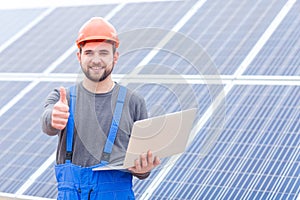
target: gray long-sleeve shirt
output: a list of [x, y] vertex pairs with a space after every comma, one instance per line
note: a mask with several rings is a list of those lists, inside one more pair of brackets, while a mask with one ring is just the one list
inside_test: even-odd
[[[115, 106], [120, 85], [116, 84], [111, 92], [100, 94], [95, 94], [90, 92], [83, 87], [82, 82], [77, 85], [77, 95], [75, 117], [75, 130], [73, 144], [73, 152], [72, 163], [84, 167], [92, 166], [100, 163], [103, 150], [110, 127]], [[147, 118], [147, 111], [144, 99], [127, 88], [127, 92], [116, 140], [115, 141], [110, 159], [110, 164], [121, 164], [123, 161], [129, 140], [132, 127], [135, 121]], [[60, 95], [58, 89], [56, 89], [50, 93], [44, 105], [44, 111], [41, 118], [43, 131], [49, 135], [58, 135], [59, 138], [57, 150], [57, 164], [65, 163], [66, 149], [66, 128], [61, 131], [56, 129], [51, 126], [51, 115], [54, 104], [59, 100]], [[67, 98], [69, 103], [69, 89], [67, 89]]]

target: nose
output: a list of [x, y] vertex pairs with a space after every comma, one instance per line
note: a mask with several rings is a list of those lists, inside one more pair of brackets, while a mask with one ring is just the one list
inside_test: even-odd
[[102, 62], [102, 60], [100, 56], [95, 55], [92, 60], [93, 64], [101, 64]]

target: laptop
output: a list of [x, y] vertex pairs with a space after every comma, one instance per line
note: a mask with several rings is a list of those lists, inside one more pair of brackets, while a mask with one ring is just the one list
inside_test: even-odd
[[134, 167], [134, 160], [139, 159], [141, 154], [145, 153], [149, 150], [152, 150], [153, 156], [157, 156], [161, 159], [184, 152], [187, 146], [188, 141], [196, 114], [197, 108], [190, 109], [171, 113], [138, 121], [134, 122], [131, 135], [128, 146], [125, 156], [123, 164], [118, 166], [114, 165], [107, 165], [102, 167], [94, 168], [93, 171], [102, 170], [125, 170], [130, 167]]

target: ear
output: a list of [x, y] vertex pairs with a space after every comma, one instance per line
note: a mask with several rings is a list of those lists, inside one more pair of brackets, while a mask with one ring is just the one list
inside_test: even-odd
[[80, 63], [81, 61], [81, 54], [78, 50], [77, 54], [77, 58]]
[[113, 61], [115, 66], [116, 62], [117, 63], [119, 56], [119, 52], [116, 51], [114, 55]]

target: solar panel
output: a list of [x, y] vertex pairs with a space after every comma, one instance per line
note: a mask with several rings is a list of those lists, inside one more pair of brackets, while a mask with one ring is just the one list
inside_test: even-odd
[[[54, 175], [55, 153], [58, 138], [42, 134], [39, 120], [45, 98], [52, 89], [63, 85], [67, 87], [75, 82], [80, 72], [80, 67], [76, 59], [74, 43], [78, 29], [88, 18], [98, 15], [107, 16], [119, 31], [121, 40], [120, 59], [114, 71], [116, 80], [126, 85], [145, 97], [150, 116], [158, 115], [193, 107], [199, 107], [189, 147], [184, 154], [164, 160], [161, 166], [154, 170], [148, 179], [141, 181], [134, 179], [134, 189], [137, 199], [298, 199], [300, 191], [300, 162], [299, 105], [300, 83], [298, 79], [286, 85], [280, 80], [292, 76], [299, 77], [299, 17], [298, 13], [300, 4], [294, 0], [276, 1], [272, 0], [244, 1], [232, 0], [228, 1], [214, 0], [163, 1], [132, 3], [122, 3], [86, 6], [8, 10], [0, 10], [0, 26], [6, 28], [0, 36], [0, 90], [2, 94], [0, 100], [0, 196], [23, 195], [28, 198], [57, 198], [56, 181]], [[277, 77], [278, 83], [264, 84], [268, 81], [267, 75], [272, 78]], [[236, 84], [234, 80], [245, 77], [244, 84]], [[259, 76], [266, 82], [262, 83], [255, 78]], [[39, 79], [38, 76], [49, 77], [47, 80]], [[15, 26], [8, 25], [8, 17]], [[12, 43], [5, 43], [13, 37]], [[26, 81], [20, 77], [29, 77]], [[226, 76], [227, 82], [222, 80]]]

